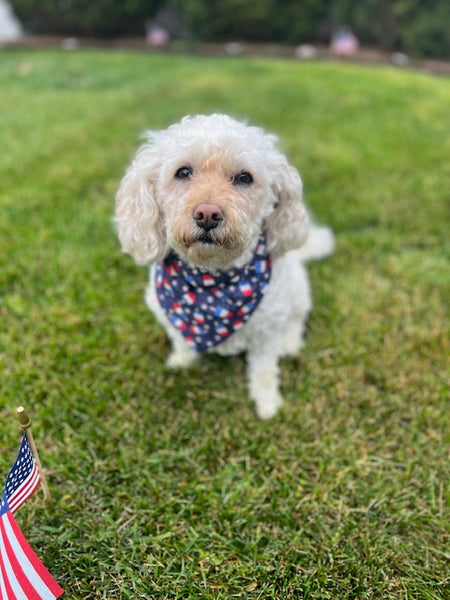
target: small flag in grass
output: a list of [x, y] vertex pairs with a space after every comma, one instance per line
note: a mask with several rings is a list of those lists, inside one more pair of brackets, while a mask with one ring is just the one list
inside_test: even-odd
[[26, 433], [24, 433], [18, 456], [6, 480], [0, 504], [0, 600], [53, 600], [62, 595], [63, 591], [38, 558], [26, 540], [12, 515], [36, 490], [40, 481], [39, 471], [28, 442]]

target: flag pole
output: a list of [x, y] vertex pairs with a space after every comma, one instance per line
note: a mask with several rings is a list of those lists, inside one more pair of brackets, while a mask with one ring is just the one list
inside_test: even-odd
[[44, 496], [44, 500], [49, 503], [52, 501], [50, 491], [40, 461], [38, 453], [31, 429], [31, 421], [23, 406], [21, 406], [16, 409], [17, 416], [21, 426], [24, 430], [35, 461], [37, 465], [40, 475], [40, 479]]

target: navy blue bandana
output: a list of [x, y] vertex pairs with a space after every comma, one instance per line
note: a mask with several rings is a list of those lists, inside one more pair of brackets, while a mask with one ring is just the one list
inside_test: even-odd
[[190, 346], [197, 351], [204, 351], [219, 344], [240, 328], [249, 318], [260, 302], [271, 275], [271, 261], [268, 255], [264, 238], [260, 238], [251, 262], [241, 268], [211, 273], [206, 268], [195, 268], [188, 265], [174, 253], [169, 254], [164, 260], [156, 263], [155, 275], [156, 291], [159, 302], [171, 322], [182, 334]]

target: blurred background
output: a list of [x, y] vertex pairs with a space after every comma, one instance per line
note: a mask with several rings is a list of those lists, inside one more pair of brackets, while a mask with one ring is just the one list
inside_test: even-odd
[[232, 44], [225, 49], [229, 54], [239, 54], [245, 50], [244, 44], [264, 44], [295, 47], [296, 54], [303, 58], [313, 58], [323, 47], [337, 55], [353, 55], [363, 47], [396, 54], [397, 60], [404, 60], [408, 57], [450, 59], [450, 0], [365, 0], [357, 2], [346, 0], [219, 0], [68, 0], [0, 0], [0, 42], [23, 36], [62, 36], [74, 38], [94, 38], [98, 40], [140, 38], [153, 47], [191, 48], [200, 43]]

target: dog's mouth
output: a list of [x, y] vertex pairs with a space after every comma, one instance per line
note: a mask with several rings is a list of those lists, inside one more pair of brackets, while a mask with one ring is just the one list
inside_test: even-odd
[[185, 242], [186, 247], [197, 246], [207, 246], [217, 248], [228, 247], [230, 241], [227, 236], [223, 234], [223, 232], [216, 229], [211, 229], [209, 230], [203, 230], [192, 232], [190, 236], [185, 236], [183, 241]]
[[227, 269], [239, 258], [246, 247], [245, 241], [240, 239], [236, 236], [232, 236], [228, 235], [224, 232], [212, 231], [193, 232], [180, 238], [173, 238], [171, 245], [180, 257], [197, 266], [201, 266], [211, 269]]
[[204, 230], [197, 228], [186, 231], [182, 231], [180, 236], [174, 231], [175, 235], [171, 236], [170, 243], [175, 250], [184, 253], [193, 253], [197, 255], [210, 257], [214, 255], [231, 255], [234, 257], [238, 257], [248, 244], [247, 236], [243, 236], [241, 232], [231, 232], [222, 227], [218, 227], [208, 230]]
[[199, 236], [197, 241], [203, 243], [201, 244], [210, 245], [218, 245], [218, 241], [214, 240], [210, 233], [211, 232], [205, 232]]

